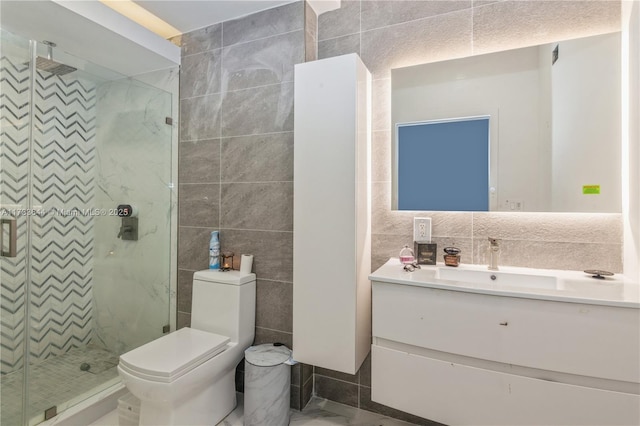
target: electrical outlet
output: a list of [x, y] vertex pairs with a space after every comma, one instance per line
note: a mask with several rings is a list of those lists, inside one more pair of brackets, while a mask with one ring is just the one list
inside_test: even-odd
[[422, 239], [423, 238], [426, 236], [426, 224], [423, 222], [419, 222], [418, 227], [419, 231], [419, 235]]
[[523, 211], [524, 209], [524, 203], [522, 199], [515, 198], [505, 199], [503, 206], [503, 210], [506, 211]]
[[414, 241], [419, 242], [431, 242], [431, 218], [414, 218]]

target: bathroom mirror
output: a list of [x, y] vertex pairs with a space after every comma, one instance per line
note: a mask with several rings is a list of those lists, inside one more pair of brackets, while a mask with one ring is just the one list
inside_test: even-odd
[[[567, 212], [596, 212], [617, 213], [621, 211], [621, 79], [620, 32], [602, 35], [392, 70], [392, 208], [403, 210]], [[488, 119], [488, 140], [480, 153], [471, 153], [452, 136], [430, 130], [429, 123], [453, 122], [484, 116]], [[488, 172], [479, 187], [478, 168], [485, 166], [488, 160]], [[477, 199], [477, 204], [461, 206], [460, 200]], [[424, 128], [427, 132], [420, 135], [417, 128]]]

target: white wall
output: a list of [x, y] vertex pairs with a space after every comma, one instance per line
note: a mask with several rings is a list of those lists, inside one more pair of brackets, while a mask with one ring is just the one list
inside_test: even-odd
[[540, 211], [552, 211], [551, 201], [552, 185], [552, 116], [551, 103], [552, 92], [551, 69], [552, 65], [550, 60], [554, 44], [546, 44], [539, 47], [539, 61], [538, 65], [539, 71], [539, 135], [538, 148], [539, 157], [538, 162], [539, 166], [538, 195], [540, 201]]
[[[620, 79], [603, 79], [603, 75], [620, 75], [620, 33], [614, 33], [600, 36], [559, 42], [559, 59], [552, 67], [552, 111], [553, 131], [552, 165], [553, 211], [574, 212], [619, 212], [621, 204], [620, 173], [621, 152], [620, 143]], [[601, 191], [600, 195], [582, 195], [582, 185], [600, 185]]]

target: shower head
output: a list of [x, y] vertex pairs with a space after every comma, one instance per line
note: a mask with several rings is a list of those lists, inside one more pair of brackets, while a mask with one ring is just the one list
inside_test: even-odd
[[36, 68], [40, 70], [45, 71], [57, 75], [64, 75], [72, 72], [77, 70], [76, 68], [57, 62], [47, 58], [37, 57], [36, 60]]
[[36, 68], [59, 76], [67, 74], [77, 70], [77, 68], [64, 64], [57, 62], [52, 59], [52, 48], [56, 46], [55, 43], [48, 41], [43, 41], [43, 45], [44, 44], [48, 46], [48, 52], [47, 59], [39, 56], [36, 59]]

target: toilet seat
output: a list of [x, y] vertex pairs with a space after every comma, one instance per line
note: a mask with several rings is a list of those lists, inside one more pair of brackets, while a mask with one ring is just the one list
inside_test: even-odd
[[164, 336], [137, 348], [120, 356], [119, 368], [135, 376], [152, 381], [170, 383], [193, 369], [224, 351], [230, 341], [229, 337], [186, 327]]

